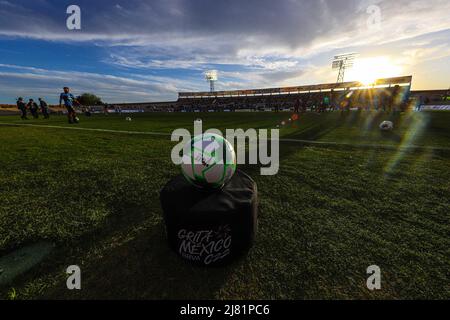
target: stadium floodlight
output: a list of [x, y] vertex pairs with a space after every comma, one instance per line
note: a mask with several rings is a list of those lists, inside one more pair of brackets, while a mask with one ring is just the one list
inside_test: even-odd
[[210, 70], [205, 72], [205, 77], [206, 81], [208, 81], [210, 85], [210, 91], [212, 94], [215, 90], [215, 82], [218, 81], [218, 71], [216, 70]]
[[334, 56], [334, 58], [332, 62], [332, 66], [333, 70], [339, 70], [338, 74], [337, 83], [343, 83], [344, 81], [345, 73], [346, 69], [353, 67], [354, 63], [355, 60], [358, 55], [357, 53], [349, 53], [347, 54], [343, 54]]

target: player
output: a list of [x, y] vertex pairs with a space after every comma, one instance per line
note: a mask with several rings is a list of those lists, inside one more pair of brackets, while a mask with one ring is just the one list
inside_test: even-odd
[[23, 98], [21, 97], [19, 97], [17, 101], [17, 106], [18, 108], [21, 112], [21, 119], [24, 120], [28, 120], [27, 115], [27, 107], [25, 103], [23, 102]]
[[330, 97], [327, 95], [325, 95], [323, 99], [322, 112], [327, 112], [329, 110], [330, 106]]
[[41, 111], [44, 117], [44, 119], [49, 119], [48, 104], [41, 98], [37, 99], [39, 100]]
[[299, 98], [297, 98], [294, 105], [294, 111], [297, 115], [299, 112], [300, 106], [302, 102], [301, 102]]
[[69, 124], [79, 123], [79, 119], [76, 115], [76, 110], [75, 112], [74, 104], [79, 104], [79, 103], [76, 99], [70, 92], [70, 88], [69, 87], [65, 87], [63, 88], [64, 92], [60, 94], [60, 100], [59, 104], [61, 108], [63, 100], [64, 104], [68, 112], [68, 120]]
[[38, 112], [39, 108], [37, 104], [33, 99], [29, 99], [29, 101], [27, 105], [27, 107], [30, 111], [34, 119], [38, 119], [39, 117], [39, 116]]

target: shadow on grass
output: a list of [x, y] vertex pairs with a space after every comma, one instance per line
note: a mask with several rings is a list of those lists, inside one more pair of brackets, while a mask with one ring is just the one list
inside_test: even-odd
[[55, 299], [214, 299], [228, 275], [233, 269], [233, 265], [223, 268], [209, 269], [196, 267], [185, 262], [169, 249], [166, 240], [164, 226], [161, 222], [125, 243], [108, 251], [106, 255], [95, 259], [82, 269], [82, 291], [70, 291], [65, 288], [65, 283], [61, 283], [55, 290], [46, 294], [44, 298]]
[[[310, 140], [317, 140], [321, 137], [331, 132], [344, 123], [348, 116], [347, 114], [341, 114], [339, 115], [335, 114], [331, 115], [328, 114], [324, 115], [315, 115], [317, 118], [317, 124], [302, 130], [302, 129], [296, 132], [287, 135], [282, 138]], [[326, 119], [324, 121], [323, 119], [326, 115]]]
[[381, 132], [380, 134], [383, 139], [385, 140], [389, 140], [396, 143], [396, 144], [400, 144], [402, 141], [402, 137], [399, 135], [393, 132]]
[[[107, 203], [110, 213], [104, 222], [93, 230], [77, 238], [56, 242], [56, 248], [44, 261], [24, 274], [16, 277], [11, 285], [18, 289], [22, 298], [77, 299], [213, 299], [230, 272], [234, 269], [233, 265], [224, 268], [210, 269], [196, 267], [185, 262], [169, 249], [156, 192], [145, 201], [129, 200], [126, 193], [118, 193], [113, 202]], [[82, 291], [69, 291], [66, 287], [64, 270], [70, 265], [79, 265], [82, 270]], [[4, 296], [9, 288], [1, 288], [0, 295]]]

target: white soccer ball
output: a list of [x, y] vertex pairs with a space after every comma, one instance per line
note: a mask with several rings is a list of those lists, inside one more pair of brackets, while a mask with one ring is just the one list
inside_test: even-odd
[[203, 188], [222, 188], [233, 176], [236, 169], [236, 155], [233, 147], [226, 139], [219, 135], [207, 133], [193, 138], [183, 149], [183, 159], [181, 167], [183, 174], [188, 181], [194, 185]]
[[393, 122], [389, 121], [383, 121], [380, 125], [380, 130], [385, 131], [390, 131], [394, 129], [394, 125]]
[[132, 121], [131, 117], [127, 117], [126, 120], [127, 121]]

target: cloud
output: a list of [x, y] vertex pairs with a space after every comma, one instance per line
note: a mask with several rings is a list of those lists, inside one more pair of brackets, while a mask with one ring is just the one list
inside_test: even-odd
[[11, 103], [16, 96], [45, 96], [53, 103], [57, 102], [57, 97], [63, 86], [69, 85], [75, 94], [80, 94], [84, 92], [92, 92], [102, 97], [105, 101], [112, 102], [122, 102], [126, 101], [133, 102], [159, 100], [176, 100], [179, 89], [183, 89], [184, 85], [182, 81], [175, 81], [169, 78], [148, 76], [144, 77], [122, 77], [106, 74], [101, 74], [84, 72], [49, 70], [38, 68], [0, 64], [0, 96], [10, 97]]
[[450, 8], [449, 2], [445, 0], [430, 0], [425, 2], [417, 0], [377, 1], [355, 0], [340, 1], [330, 0], [284, 0], [280, 1], [266, 0], [237, 0], [221, 1], [199, 0], [158, 0], [148, 1], [130, 0], [113, 3], [104, 0], [94, 1], [81, 0], [77, 1], [82, 10], [82, 30], [79, 32], [67, 31], [65, 25], [66, 14], [64, 4], [59, 1], [18, 1], [14, 4], [3, 0], [0, 4], [0, 12], [5, 19], [0, 20], [0, 35], [63, 41], [98, 41], [105, 45], [156, 46], [163, 44], [173, 44], [178, 47], [191, 43], [198, 49], [209, 49], [229, 43], [229, 48], [243, 50], [253, 50], [257, 48], [270, 52], [271, 48], [292, 51], [320, 47], [322, 43], [331, 44], [335, 46], [348, 45], [348, 38], [364, 43], [364, 38], [372, 40], [387, 36], [379, 32], [367, 30], [367, 7], [374, 3], [380, 7], [382, 16], [382, 29], [393, 31], [388, 40], [407, 37], [413, 37], [421, 34], [450, 28], [450, 24], [447, 13]]
[[[129, 77], [91, 73], [71, 72], [80, 91], [95, 87], [108, 99], [119, 100], [128, 92], [135, 92], [126, 99], [139, 100], [176, 99], [176, 91], [204, 89], [201, 75], [203, 71], [210, 68], [219, 69], [221, 79], [217, 89], [285, 85], [332, 81], [333, 75], [330, 71], [328, 57], [346, 50], [373, 52], [379, 47], [396, 48], [397, 59], [402, 59], [404, 64], [427, 61], [431, 49], [411, 46], [407, 41], [421, 41], [422, 47], [426, 36], [450, 29], [450, 2], [446, 0], [349, 0], [345, 1], [327, 0], [234, 0], [222, 1], [200, 0], [132, 0], [100, 1], [76, 0], [82, 11], [82, 31], [70, 31], [66, 29], [66, 3], [55, 0], [18, 0], [13, 2], [0, 0], [0, 37], [7, 39], [23, 38], [57, 42], [89, 44], [103, 48], [107, 54], [100, 60], [113, 67], [129, 73]], [[31, 86], [47, 81], [47, 88], [60, 88], [60, 82], [69, 77], [68, 73], [46, 70], [16, 69], [3, 71], [5, 76], [18, 84], [25, 82]], [[381, 17], [379, 28], [370, 28], [367, 23], [370, 16], [366, 9], [372, 5], [379, 6]], [[450, 45], [447, 37], [439, 48], [439, 55], [447, 54]], [[144, 78], [132, 73], [136, 71], [152, 71], [154, 75]], [[178, 75], [154, 76], [167, 70], [179, 70]], [[0, 83], [6, 85], [6, 80], [1, 78]]]

